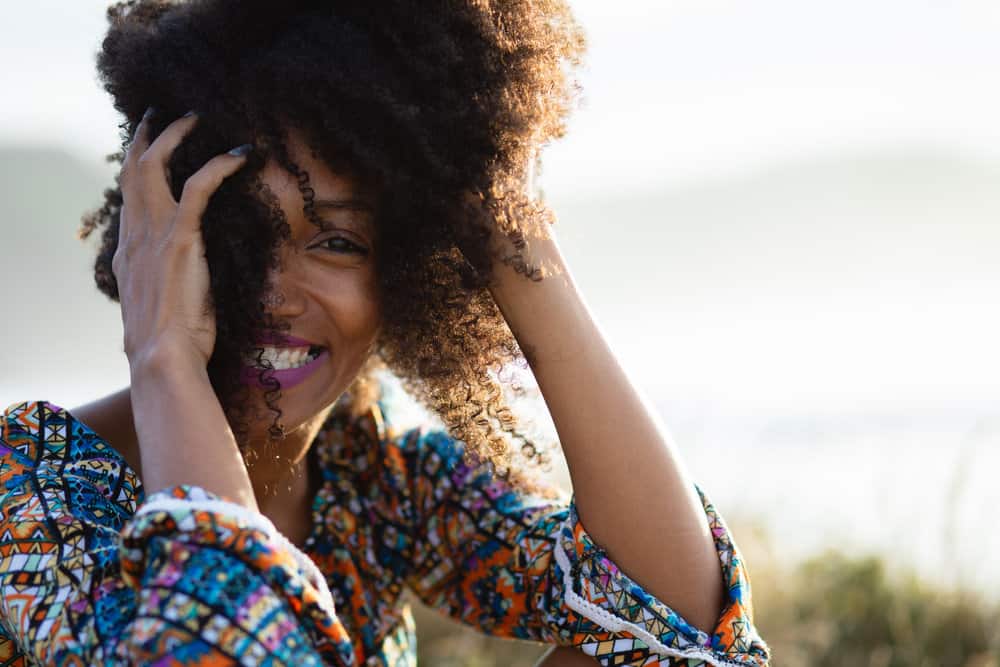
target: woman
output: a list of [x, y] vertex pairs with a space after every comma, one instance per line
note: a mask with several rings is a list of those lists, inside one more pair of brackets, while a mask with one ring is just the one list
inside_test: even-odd
[[[531, 167], [542, 144], [561, 135], [575, 86], [568, 73], [584, 51], [582, 35], [563, 1], [375, 3], [138, 0], [112, 6], [97, 68], [126, 121], [119, 181], [84, 224], [83, 235], [104, 228], [95, 274], [100, 290], [120, 301], [132, 384], [125, 390], [69, 411], [42, 401], [11, 405], [2, 424], [0, 531], [0, 659], [48, 664], [415, 664], [413, 618], [399, 599], [405, 585], [432, 606], [487, 633], [557, 644], [544, 664], [667, 664], [764, 665], [769, 654], [752, 625], [747, 575], [721, 520], [687, 476], [663, 432], [624, 375], [586, 309], [552, 233], [550, 211], [531, 194]], [[569, 500], [531, 475], [546, 456], [520, 434], [503, 394], [503, 369], [524, 353], [551, 413], [574, 480]], [[447, 430], [393, 431], [371, 378], [381, 364], [396, 372], [411, 393], [441, 417]]]

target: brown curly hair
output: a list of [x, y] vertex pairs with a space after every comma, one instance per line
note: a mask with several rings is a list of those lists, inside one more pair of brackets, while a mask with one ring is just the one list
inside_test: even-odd
[[[255, 146], [247, 166], [216, 191], [202, 220], [218, 334], [208, 373], [239, 441], [247, 432], [246, 388], [238, 380], [241, 361], [264, 329], [288, 330], [288, 323], [274, 321], [262, 306], [266, 277], [289, 230], [282, 211], [257, 175], [270, 156], [297, 178], [306, 216], [316, 225], [309, 175], [289, 158], [287, 129], [298, 129], [315, 155], [337, 172], [350, 174], [375, 191], [379, 248], [376, 258], [383, 317], [373, 358], [350, 391], [355, 412], [371, 401], [372, 371], [380, 361], [400, 378], [408, 393], [440, 416], [452, 436], [466, 443], [466, 455], [490, 462], [498, 475], [525, 485], [529, 481], [512, 466], [513, 442], [536, 463], [546, 456], [523, 436], [501, 390], [500, 369], [524, 358], [489, 290], [494, 262], [507, 261], [529, 279], [540, 278], [516, 253], [502, 257], [490, 242], [492, 229], [501, 229], [519, 250], [526, 235], [553, 221], [550, 209], [526, 192], [524, 180], [541, 146], [565, 133], [565, 121], [580, 89], [573, 75], [584, 53], [585, 39], [565, 0], [372, 0], [365, 2], [302, 0], [134, 0], [115, 4], [106, 11], [110, 26], [96, 60], [100, 78], [126, 120], [121, 124], [122, 151], [108, 157], [119, 163], [146, 108], [153, 106], [152, 137], [190, 108], [199, 111], [199, 123], [169, 161], [171, 186], [178, 198], [185, 180], [211, 157], [245, 142]], [[118, 186], [105, 190], [103, 206], [84, 216], [80, 236], [105, 228], [94, 271], [98, 288], [115, 301], [119, 294], [110, 263], [116, 247], [122, 195]], [[276, 414], [271, 435], [281, 437], [278, 383], [264, 370], [268, 408]]]

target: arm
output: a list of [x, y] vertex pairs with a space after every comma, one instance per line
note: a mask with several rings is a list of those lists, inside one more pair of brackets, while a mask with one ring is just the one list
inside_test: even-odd
[[[494, 477], [488, 464], [471, 465], [463, 459], [464, 446], [441, 431], [413, 431], [396, 441], [383, 444], [376, 459], [405, 472], [385, 475], [386, 485], [370, 496], [387, 505], [371, 512], [375, 516], [404, 516], [408, 525], [405, 540], [388, 542], [403, 551], [390, 560], [410, 563], [406, 582], [424, 603], [459, 621], [492, 635], [559, 644], [607, 665], [689, 664], [671, 660], [697, 660], [730, 667], [760, 667], [768, 662], [768, 651], [752, 624], [749, 587], [739, 553], [711, 504], [701, 496], [703, 520], [712, 527], [716, 564], [728, 583], [725, 611], [707, 634], [693, 627], [663, 601], [651, 595], [625, 573], [589, 535], [577, 512], [575, 501], [552, 488], [550, 495], [529, 495]], [[552, 660], [569, 660], [569, 651], [557, 651]]]
[[[529, 264], [543, 267], [547, 276], [539, 282], [524, 279], [505, 264], [496, 263], [493, 295], [529, 361], [555, 425], [568, 465], [581, 518], [592, 536], [622, 569], [656, 597], [670, 602], [676, 611], [699, 628], [713, 628], [718, 620], [724, 593], [718, 558], [700, 500], [668, 438], [623, 371], [585, 305], [553, 237], [531, 240], [526, 250]], [[648, 509], [639, 516], [635, 511], [639, 506]]]
[[144, 486], [152, 492], [183, 483], [199, 486], [257, 512], [258, 508], [249, 475], [219, 401], [211, 385], [205, 368], [186, 355], [163, 353], [131, 365], [131, 399], [142, 464]]
[[123, 198], [117, 245], [112, 262], [122, 313], [125, 351], [130, 364], [132, 409], [146, 489], [152, 492], [183, 483], [196, 485], [256, 512], [257, 505], [249, 475], [221, 406], [208, 380], [207, 365], [215, 346], [216, 326], [209, 298], [209, 276], [201, 230], [201, 218], [212, 195], [225, 179], [247, 163], [245, 154], [230, 153], [214, 157], [185, 181], [180, 201], [175, 201], [167, 179], [167, 164], [176, 147], [197, 123], [197, 115], [189, 114], [170, 123], [150, 144], [150, 109], [140, 122], [124, 160], [120, 179]]

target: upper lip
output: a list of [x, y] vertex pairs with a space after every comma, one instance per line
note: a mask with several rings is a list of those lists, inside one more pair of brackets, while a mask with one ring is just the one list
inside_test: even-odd
[[259, 336], [255, 341], [257, 344], [278, 347], [320, 347], [319, 345], [310, 341], [293, 336], [282, 334], [275, 332], [267, 332]]

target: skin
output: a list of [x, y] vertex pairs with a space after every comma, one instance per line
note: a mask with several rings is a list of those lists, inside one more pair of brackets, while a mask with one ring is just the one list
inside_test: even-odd
[[[148, 492], [180, 483], [196, 484], [268, 516], [296, 542], [308, 532], [310, 490], [303, 473], [306, 452], [327, 412], [360, 370], [378, 330], [378, 314], [372, 256], [346, 256], [313, 246], [331, 235], [305, 221], [293, 180], [278, 169], [266, 169], [262, 179], [276, 192], [293, 230], [293, 241], [272, 283], [285, 298], [277, 312], [293, 322], [290, 333], [333, 349], [328, 367], [283, 394], [280, 404], [292, 433], [282, 444], [282, 463], [263, 463], [247, 470], [204, 369], [214, 344], [214, 323], [204, 306], [208, 285], [198, 222], [209, 196], [224, 179], [242, 166], [244, 158], [225, 155], [212, 159], [192, 177], [179, 203], [165, 189], [166, 158], [198, 119], [191, 117], [176, 120], [149, 146], [143, 121], [124, 163], [122, 239], [112, 267], [119, 282], [132, 384], [127, 390], [76, 410], [81, 419], [122, 439], [111, 443], [141, 461], [142, 478]], [[491, 292], [522, 349], [530, 350], [530, 364], [554, 422], [569, 466], [581, 522], [623, 571], [697, 627], [710, 632], [720, 614], [723, 591], [720, 564], [699, 498], [666, 432], [620, 366], [586, 306], [552, 233], [529, 239], [525, 251], [529, 264], [542, 267], [544, 280], [531, 282], [498, 262]], [[293, 132], [290, 151], [310, 173], [317, 199], [357, 196], [355, 184], [313, 161]], [[361, 216], [329, 218], [372, 248], [376, 245], [371, 230]], [[559, 647], [542, 658], [545, 665], [594, 665], [593, 658]], [[287, 490], [271, 497], [261, 491], [275, 482], [287, 483]], [[493, 241], [499, 253], [508, 253], [505, 237], [498, 233]], [[262, 434], [270, 419], [257, 426]]]

